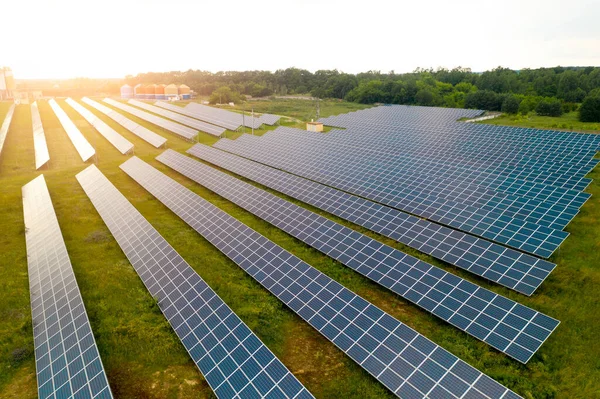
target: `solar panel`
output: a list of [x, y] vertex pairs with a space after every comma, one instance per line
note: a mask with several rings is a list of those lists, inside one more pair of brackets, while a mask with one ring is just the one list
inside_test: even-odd
[[128, 103], [178, 122], [184, 125], [192, 127], [201, 131], [219, 137], [225, 130], [224, 128], [203, 122], [177, 113], [136, 100], [130, 99]]
[[227, 124], [235, 124], [237, 127], [244, 126], [251, 128], [259, 128], [262, 123], [259, 118], [253, 118], [249, 115], [229, 111], [224, 109], [216, 108], [196, 103], [190, 102], [185, 107], [185, 109], [195, 113], [199, 117], [208, 117], [218, 121], [217, 124], [224, 126]]
[[24, 218], [35, 352], [36, 370], [39, 398], [93, 398], [97, 399], [112, 398], [111, 392], [72, 267], [45, 181], [44, 176], [40, 175], [22, 188]]
[[36, 170], [40, 168], [48, 162], [49, 162], [50, 158], [45, 137], [44, 131], [40, 116], [38, 107], [37, 102], [33, 102], [30, 107], [31, 109], [32, 123], [34, 144], [35, 158], [35, 162]]
[[175, 122], [171, 121], [165, 119], [120, 102], [106, 97], [103, 101], [112, 106], [121, 110], [129, 113], [141, 119], [154, 124], [187, 140], [192, 140], [197, 136], [198, 132], [188, 127]]
[[289, 371], [208, 285], [96, 167], [92, 165], [75, 176], [138, 274], [153, 298], [157, 298], [159, 307], [218, 398], [272, 397], [301, 399], [313, 397]]
[[104, 137], [120, 152], [123, 154], [132, 153], [134, 145], [100, 119], [86, 108], [70, 98], [66, 98], [66, 102], [73, 108]]
[[66, 133], [78, 152], [83, 162], [85, 162], [92, 158], [95, 154], [95, 150], [71, 120], [54, 99], [49, 100], [49, 104], [59, 120]]
[[2, 125], [0, 128], [0, 155], [2, 152], [3, 148], [10, 125], [14, 112], [15, 108], [15, 104], [13, 104], [9, 109], [6, 115]]
[[86, 97], [82, 97], [82, 101], [109, 117], [134, 134], [147, 142], [157, 148], [162, 146], [168, 141], [165, 138], [134, 122], [123, 115], [101, 104]]
[[376, 232], [463, 269], [527, 295], [531, 295], [557, 265], [529, 255], [413, 216], [400, 211], [270, 167], [200, 144], [188, 149], [188, 153], [273, 189]]
[[350, 167], [335, 165], [336, 157], [313, 157], [305, 151], [301, 156], [294, 156], [295, 150], [283, 151], [261, 148], [247, 148], [230, 140], [222, 139], [213, 146], [319, 182], [428, 219], [523, 251], [543, 257], [549, 257], [567, 237], [568, 233], [532, 223], [519, 220], [495, 213], [482, 212], [477, 208], [446, 199], [416, 193], [397, 185], [385, 182], [371, 181], [369, 177]]
[[240, 123], [233, 122], [220, 120], [220, 119], [199, 113], [195, 112], [190, 109], [171, 104], [161, 101], [156, 101], [154, 105], [162, 108], [186, 115], [190, 117], [202, 120], [206, 122], [232, 130], [236, 130], [240, 127]]
[[467, 364], [434, 343], [283, 249], [135, 156], [120, 166], [124, 171], [284, 303], [395, 394], [403, 398], [468, 398], [472, 397], [513, 399], [519, 396]]
[[362, 234], [217, 170], [171, 150], [167, 150], [157, 157], [159, 161], [318, 250], [455, 326], [520, 361], [526, 363], [558, 325], [558, 321], [451, 274]]
[[262, 114], [259, 118], [260, 122], [263, 124], [271, 125], [275, 125], [280, 119], [281, 117], [276, 115], [268, 114]]

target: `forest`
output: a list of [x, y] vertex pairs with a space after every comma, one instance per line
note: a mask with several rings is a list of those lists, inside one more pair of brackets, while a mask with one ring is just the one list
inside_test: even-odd
[[126, 82], [131, 85], [142, 83], [184, 83], [201, 96], [212, 95], [211, 102], [239, 101], [243, 96], [262, 97], [277, 95], [309, 94], [315, 97], [340, 99], [363, 104], [383, 103], [483, 109], [490, 111], [502, 111], [510, 114], [535, 112], [539, 115], [556, 116], [579, 109], [581, 121], [600, 122], [600, 67], [562, 67], [514, 70], [501, 67], [481, 73], [475, 72], [468, 68], [417, 69], [410, 73], [398, 74], [393, 71], [386, 73], [378, 71], [350, 74], [334, 70], [319, 70], [313, 73], [305, 69], [291, 68], [274, 71], [226, 71], [214, 73], [198, 70], [190, 70], [182, 72], [147, 73], [127, 77]]

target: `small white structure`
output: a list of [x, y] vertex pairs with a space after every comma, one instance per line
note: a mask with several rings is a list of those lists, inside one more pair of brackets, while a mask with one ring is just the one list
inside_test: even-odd
[[323, 132], [323, 124], [324, 123], [311, 121], [312, 122], [307, 122], [306, 129], [307, 131], [318, 132]]

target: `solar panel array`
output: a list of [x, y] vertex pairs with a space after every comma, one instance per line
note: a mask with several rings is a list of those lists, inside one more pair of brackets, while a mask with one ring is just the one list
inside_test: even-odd
[[120, 166], [124, 171], [272, 293], [400, 398], [499, 398], [510, 399], [520, 397], [472, 367], [307, 264], [136, 157], [135, 156]]
[[132, 106], [127, 105], [123, 103], [106, 97], [103, 101], [108, 104], [123, 111], [127, 112], [145, 121], [149, 122], [158, 126], [187, 140], [192, 140], [197, 136], [198, 132], [195, 130], [183, 125], [160, 117], [141, 110]]
[[95, 154], [95, 150], [71, 120], [54, 99], [49, 100], [49, 104], [53, 110], [62, 126], [65, 131], [78, 152], [83, 162], [85, 162], [92, 158]]
[[263, 124], [271, 125], [275, 125], [280, 119], [281, 117], [276, 115], [268, 114], [262, 114], [259, 118], [260, 122]]
[[198, 143], [187, 152], [213, 164], [333, 214], [339, 217], [369, 229], [477, 275], [505, 286], [527, 295], [531, 295], [555, 267], [552, 263], [482, 239], [421, 219], [400, 211], [270, 167]]
[[152, 105], [138, 100], [130, 99], [128, 103], [162, 116], [191, 127], [218, 137], [226, 130], [224, 128], [200, 121], [196, 119]]
[[[576, 214], [589, 195], [570, 189], [537, 182], [532, 186], [525, 176], [502, 176], [488, 172], [475, 173], [469, 166], [457, 166], [454, 160], [444, 161], [442, 155], [426, 156], [419, 155], [411, 156], [401, 142], [380, 139], [380, 135], [362, 133], [359, 128], [334, 132], [326, 135], [300, 131], [296, 129], [280, 128], [260, 138], [245, 137], [235, 142], [220, 142], [216, 146], [280, 168], [287, 162], [287, 170], [343, 189], [483, 237], [547, 258], [566, 237], [567, 233], [560, 231]], [[580, 173], [586, 173], [598, 162], [590, 157], [580, 160], [585, 166]], [[598, 147], [598, 143], [590, 142], [591, 154]], [[397, 138], [398, 132], [388, 135]], [[528, 187], [531, 193], [522, 192]]]
[[66, 98], [66, 102], [74, 109], [121, 153], [126, 154], [133, 151], [134, 145], [100, 119], [86, 108], [70, 98]]
[[30, 107], [31, 111], [32, 123], [33, 136], [34, 144], [35, 160], [35, 164], [36, 170], [40, 168], [49, 162], [50, 158], [42, 123], [39, 111], [37, 102], [33, 102]]
[[161, 101], [156, 101], [153, 105], [188, 116], [194, 118], [235, 131], [240, 127], [240, 124], [233, 122], [223, 121], [217, 118], [212, 117], [205, 115], [201, 113], [195, 112], [190, 109], [182, 107], [176, 105]]
[[238, 179], [171, 150], [166, 150], [156, 159], [191, 179], [320, 251], [448, 322], [525, 364], [558, 325], [558, 321], [467, 281], [346, 227]]
[[[185, 109], [196, 114], [198, 118], [210, 118], [215, 121], [214, 123], [226, 127], [228, 127], [224, 125], [233, 126], [228, 128], [232, 130], [235, 130], [241, 126], [245, 126], [251, 128], [259, 128], [262, 123], [259, 118], [252, 118], [250, 115], [237, 113], [192, 102], [185, 106]], [[234, 126], [238, 126], [234, 129], [232, 127]]]
[[86, 97], [82, 97], [82, 101], [109, 117], [134, 134], [147, 142], [157, 148], [163, 146], [168, 141], [165, 138], [155, 133], [131, 120], [120, 113], [113, 110], [97, 102]]
[[313, 397], [289, 371], [207, 284], [93, 164], [76, 176], [79, 182], [152, 296], [158, 300], [158, 305], [208, 383], [219, 398], [239, 398], [262, 397], [303, 399]]
[[35, 352], [36, 369], [39, 398], [93, 398], [97, 399], [112, 398], [111, 392], [72, 267], [45, 181], [44, 176], [40, 175], [22, 188], [26, 243]]
[[0, 128], [0, 155], [2, 152], [3, 148], [10, 125], [14, 112], [15, 108], [15, 104], [12, 104], [8, 111]]

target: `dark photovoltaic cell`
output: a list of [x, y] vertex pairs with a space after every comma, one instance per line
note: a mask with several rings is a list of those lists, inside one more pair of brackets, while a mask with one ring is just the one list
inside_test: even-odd
[[113, 398], [75, 277], [43, 174], [22, 187], [24, 219], [27, 254], [38, 391], [39, 398], [85, 398], [105, 399]]
[[261, 284], [399, 397], [408, 399], [415, 398], [498, 398], [511, 399], [520, 397], [480, 372], [304, 262], [136, 157], [135, 156], [120, 166], [124, 171]]
[[276, 115], [268, 114], [262, 114], [259, 118], [260, 122], [263, 124], [271, 125], [275, 125], [279, 120], [281, 117]]
[[313, 247], [453, 325], [525, 364], [560, 323], [556, 320], [478, 286], [348, 228], [238, 179], [194, 160], [172, 150], [167, 150], [157, 157], [159, 161]]
[[245, 177], [342, 218], [367, 228], [475, 274], [530, 296], [537, 289], [554, 268], [555, 264], [485, 240], [413, 216], [400, 211], [279, 170], [198, 143], [187, 152], [192, 155]]
[[317, 159], [305, 153], [306, 158], [302, 159], [292, 155], [294, 148], [287, 152], [268, 148], [249, 148], [230, 140], [222, 139], [216, 143], [214, 147], [264, 163], [319, 182], [428, 219], [529, 253], [548, 258], [568, 236], [566, 232], [512, 218], [495, 212], [482, 211], [477, 208], [446, 199], [405, 190], [402, 186], [386, 182], [370, 181], [368, 177], [348, 168], [331, 166], [335, 161], [335, 157], [321, 157]]
[[77, 179], [90, 199], [152, 296], [158, 299], [158, 305], [192, 358], [217, 396], [221, 398], [252, 398], [256, 397], [308, 399], [313, 397], [274, 355], [150, 224], [96, 167], [92, 165], [77, 175]]

